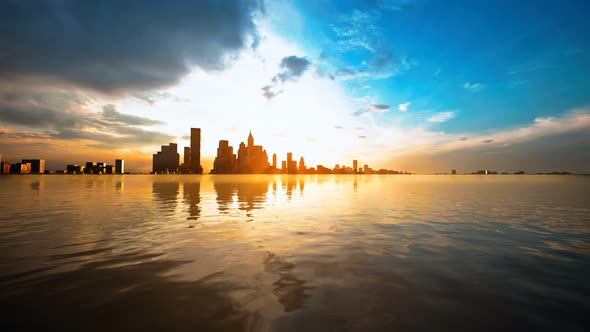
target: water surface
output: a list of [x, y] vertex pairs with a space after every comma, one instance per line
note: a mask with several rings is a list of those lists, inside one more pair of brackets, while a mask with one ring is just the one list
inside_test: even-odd
[[4, 176], [0, 177], [0, 302], [4, 326], [10, 329], [66, 330], [289, 331], [455, 331], [539, 330], [586, 331], [590, 328], [590, 177], [574, 176], [209, 176]]

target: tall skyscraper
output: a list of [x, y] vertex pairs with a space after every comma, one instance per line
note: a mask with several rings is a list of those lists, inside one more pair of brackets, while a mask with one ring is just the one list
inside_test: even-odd
[[184, 147], [184, 152], [183, 156], [184, 164], [185, 167], [189, 167], [190, 166], [191, 158], [191, 148], [189, 147]]
[[217, 155], [214, 161], [214, 167], [211, 173], [216, 174], [229, 174], [237, 172], [237, 165], [236, 156], [233, 152], [233, 147], [229, 146], [229, 142], [226, 140], [219, 140], [219, 146], [217, 150]]
[[277, 157], [276, 153], [273, 153], [272, 162], [272, 168], [275, 169], [277, 168]]
[[254, 145], [254, 139], [252, 133], [250, 132], [247, 139], [248, 146], [242, 142], [240, 144], [237, 153], [237, 172], [244, 174], [259, 174], [267, 172], [269, 168], [268, 156], [266, 150], [265, 151], [261, 145]]
[[358, 167], [358, 160], [353, 160], [353, 173], [355, 174], [359, 172]]
[[201, 163], [201, 128], [191, 128], [191, 145], [190, 149], [191, 149], [190, 153], [191, 157], [190, 164], [190, 173], [195, 174], [202, 174], [203, 170], [200, 161]]
[[115, 162], [115, 173], [118, 174], [124, 174], [124, 160], [120, 159], [116, 159]]

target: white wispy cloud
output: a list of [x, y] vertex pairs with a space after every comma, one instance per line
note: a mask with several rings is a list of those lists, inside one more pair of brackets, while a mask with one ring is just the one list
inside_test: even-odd
[[455, 117], [455, 112], [449, 111], [445, 112], [440, 112], [430, 117], [427, 121], [430, 122], [440, 123], [445, 122]]
[[553, 136], [585, 129], [590, 127], [590, 108], [579, 108], [567, 112], [558, 117], [541, 117], [535, 118], [533, 122], [527, 125], [486, 134], [462, 134], [457, 137], [469, 136], [469, 140], [458, 140], [453, 136], [452, 141], [432, 149], [432, 152], [440, 152], [472, 148], [479, 147], [483, 145], [504, 145], [536, 140], [545, 137]]
[[406, 112], [411, 104], [411, 102], [405, 102], [407, 103], [402, 103], [398, 105], [398, 110], [402, 112]]
[[473, 83], [467, 82], [462, 86], [466, 89], [470, 90], [475, 91], [479, 90], [485, 86], [481, 83]]

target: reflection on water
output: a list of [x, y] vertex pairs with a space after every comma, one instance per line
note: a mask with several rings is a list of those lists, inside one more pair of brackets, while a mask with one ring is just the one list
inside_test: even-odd
[[0, 302], [5, 330], [100, 330], [275, 331], [385, 331], [560, 330], [583, 331], [589, 329], [590, 265], [590, 177], [575, 176], [232, 176], [6, 176], [0, 177]]

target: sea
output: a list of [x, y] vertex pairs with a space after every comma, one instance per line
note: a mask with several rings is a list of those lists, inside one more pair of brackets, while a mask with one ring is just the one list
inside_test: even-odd
[[590, 176], [570, 175], [21, 175], [0, 176], [0, 324], [2, 331], [434, 331], [590, 331]]

